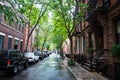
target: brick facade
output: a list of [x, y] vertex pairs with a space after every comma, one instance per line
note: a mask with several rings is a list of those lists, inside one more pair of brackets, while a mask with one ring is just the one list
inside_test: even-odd
[[[75, 46], [80, 48], [81, 49], [76, 48], [78, 49], [77, 52], [82, 55], [85, 55], [88, 59], [88, 55], [89, 55], [87, 51], [88, 48], [93, 48], [94, 50], [93, 55], [99, 55], [99, 51], [102, 50], [104, 54], [98, 57], [100, 58], [100, 57], [106, 60], [106, 61], [103, 62], [105, 63], [101, 65], [103, 65], [105, 64], [106, 69], [107, 70], [103, 71], [103, 74], [107, 75], [114, 78], [115, 76], [114, 63], [114, 59], [111, 55], [110, 52], [111, 54], [110, 50], [113, 44], [116, 44], [116, 26], [115, 24], [116, 20], [120, 20], [120, 1], [118, 0], [109, 0], [105, 3], [101, 2], [105, 0], [93, 0], [95, 1], [91, 0], [87, 1], [88, 0], [80, 0], [84, 2], [81, 2], [89, 5], [89, 8], [94, 8], [90, 10], [94, 10], [90, 12], [89, 12], [89, 10], [86, 14], [86, 18], [85, 16], [86, 21], [85, 22], [81, 22], [77, 28], [76, 30], [81, 29], [78, 31], [76, 31], [81, 33], [77, 35], [76, 38], [77, 39], [79, 40], [79, 42], [77, 41], [76, 44], [80, 44], [79, 46], [77, 45]], [[97, 72], [102, 72], [102, 69], [99, 71]], [[90, 13], [90, 15], [88, 15], [88, 12]], [[82, 41], [83, 36], [84, 38]], [[93, 7], [94, 6], [96, 7]]]
[[[11, 36], [12, 38], [12, 42], [11, 49], [14, 49], [14, 39], [17, 38], [20, 40], [23, 40], [23, 36], [24, 34], [23, 33], [18, 31], [13, 28], [12, 28], [6, 24], [1, 22], [0, 27], [0, 32], [4, 33], [5, 34], [4, 37], [4, 47], [2, 48], [7, 49], [8, 49], [8, 43], [7, 45], [8, 41], [8, 36]], [[17, 44], [19, 45], [21, 44]], [[19, 46], [18, 47], [19, 50]]]
[[[28, 24], [24, 22], [24, 23], [19, 20], [18, 21], [15, 19], [11, 22], [7, 19], [6, 21], [4, 14], [5, 13], [0, 13], [0, 43], [1, 41], [0, 45], [0, 49], [17, 49], [23, 51], [25, 51], [26, 41], [27, 43], [27, 38], [29, 31], [27, 30], [31, 28], [27, 25]], [[28, 51], [32, 51], [32, 35], [31, 35], [28, 46], [29, 46]], [[17, 16], [18, 17], [19, 17], [26, 21], [27, 21], [26, 19], [22, 14], [18, 13], [18, 15], [16, 12]], [[4, 2], [0, 2], [3, 3], [4, 5]], [[7, 3], [6, 1], [5, 3]]]

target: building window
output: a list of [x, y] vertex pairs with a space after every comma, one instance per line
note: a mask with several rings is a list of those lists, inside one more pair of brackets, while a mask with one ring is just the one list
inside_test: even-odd
[[80, 49], [79, 51], [80, 48], [80, 44], [79, 46], [80, 42], [78, 41], [80, 41], [78, 37], [77, 41], [77, 45], [76, 43], [77, 47], [77, 53], [79, 53]]
[[89, 33], [89, 47], [92, 48], [93, 48], [93, 33]]
[[90, 32], [89, 35], [89, 47], [95, 49], [95, 40], [94, 33]]
[[4, 23], [7, 24], [8, 24], [8, 17], [4, 16]]
[[15, 28], [17, 31], [18, 24], [17, 20], [15, 23]]
[[21, 41], [20, 44], [20, 49], [22, 52], [22, 47], [23, 41]]
[[14, 45], [14, 49], [18, 49], [18, 46], [19, 40], [16, 40], [15, 38]]
[[81, 43], [82, 41], [81, 46], [82, 49], [81, 50], [83, 53], [85, 50], [85, 45], [86, 47], [85, 41], [85, 37], [83, 35], [81, 38]]
[[117, 34], [116, 32], [117, 38], [116, 40], [117, 44], [120, 44], [120, 20], [119, 20], [117, 21], [116, 22], [116, 28]]
[[4, 36], [0, 35], [0, 49], [3, 49], [4, 41]]
[[83, 35], [83, 50], [85, 51], [86, 44], [85, 41], [85, 37]]
[[22, 33], [24, 33], [24, 25], [22, 28]]
[[21, 32], [21, 28], [22, 24], [20, 22], [19, 25], [19, 30], [17, 30]]
[[13, 38], [8, 38], [8, 49], [11, 49], [12, 39]]

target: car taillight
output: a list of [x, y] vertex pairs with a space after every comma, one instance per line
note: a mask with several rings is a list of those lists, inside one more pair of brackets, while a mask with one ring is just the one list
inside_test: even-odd
[[11, 61], [9, 59], [7, 62], [7, 65], [10, 65], [11, 63]]

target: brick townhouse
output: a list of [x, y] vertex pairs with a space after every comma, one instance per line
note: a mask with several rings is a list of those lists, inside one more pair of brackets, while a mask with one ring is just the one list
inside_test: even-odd
[[[0, 15], [0, 49], [17, 49], [23, 51], [25, 50], [26, 43], [27, 39], [28, 31], [29, 27], [28, 27], [27, 23], [24, 23], [19, 20], [17, 21], [15, 18], [14, 21], [11, 22], [7, 19], [6, 18], [4, 15], [4, 13], [3, 13], [1, 14]], [[30, 38], [29, 45], [28, 44], [29, 48], [29, 51], [32, 51], [32, 45], [31, 41], [32, 43], [32, 38]], [[26, 21], [27, 21], [25, 17], [21, 14], [20, 13], [16, 13], [17, 15], [17, 17], [24, 19]], [[5, 2], [0, 2], [1, 3], [5, 5], [10, 3], [7, 3], [9, 2], [4, 1]]]
[[[85, 15], [85, 21], [81, 21], [78, 25], [77, 23], [77, 27], [75, 31], [77, 35], [76, 36], [76, 51], [80, 56], [78, 59], [78, 62], [81, 62], [81, 54], [85, 56], [85, 62], [83, 66], [85, 68], [91, 71], [97, 71], [101, 73], [110, 77], [115, 78], [116, 74], [116, 72], [114, 68], [115, 67], [114, 62], [115, 59], [114, 59], [110, 53], [111, 53], [110, 48], [115, 44], [119, 44], [120, 42], [120, 7], [120, 0], [81, 0], [81, 4], [82, 3], [88, 4], [88, 10]], [[92, 63], [91, 62], [89, 58], [90, 56], [87, 51], [88, 48], [93, 48], [93, 52], [94, 51], [92, 56], [93, 56]], [[93, 60], [95, 57], [97, 61], [95, 61]], [[117, 70], [118, 72], [119, 74], [119, 70]], [[120, 65], [119, 68], [120, 70]], [[118, 73], [117, 75], [119, 76]], [[92, 65], [92, 69], [91, 67]]]

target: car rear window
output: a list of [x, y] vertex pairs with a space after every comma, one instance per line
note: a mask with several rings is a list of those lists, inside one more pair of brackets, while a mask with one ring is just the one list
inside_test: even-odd
[[8, 52], [10, 53], [10, 58], [16, 58], [18, 55], [18, 51], [12, 51]]
[[38, 52], [33, 53], [37, 56], [39, 56], [41, 54]]
[[33, 56], [35, 54], [33, 53], [25, 53], [25, 56]]
[[3, 58], [7, 58], [7, 54], [8, 56], [7, 51], [1, 50], [0, 50], [0, 59]]

